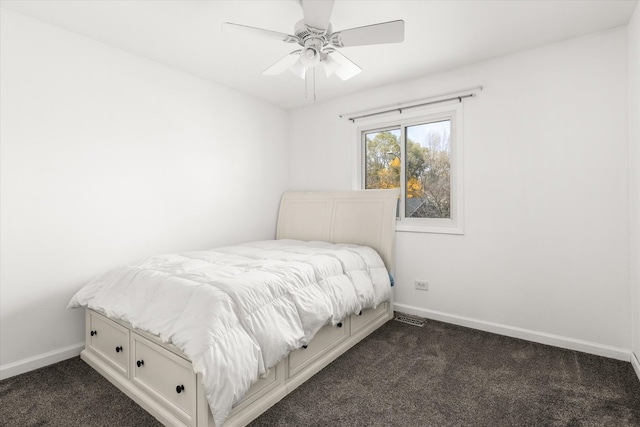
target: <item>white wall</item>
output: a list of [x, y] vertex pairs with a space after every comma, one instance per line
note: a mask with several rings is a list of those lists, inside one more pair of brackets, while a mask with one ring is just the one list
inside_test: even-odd
[[640, 6], [637, 5], [633, 16], [628, 28], [628, 65], [629, 87], [629, 113], [630, 169], [630, 195], [631, 207], [630, 211], [631, 225], [631, 282], [633, 290], [632, 307], [633, 320], [632, 333], [632, 348], [634, 353], [632, 360], [637, 373], [640, 378]]
[[1, 99], [1, 198], [0, 373], [5, 376], [77, 354], [84, 337], [83, 311], [65, 309], [68, 300], [85, 282], [111, 268], [134, 259], [158, 253], [203, 249], [218, 245], [274, 236], [279, 199], [287, 183], [287, 112], [247, 96], [3, 9], [1, 15]]
[[[354, 185], [355, 126], [337, 115], [385, 106], [484, 84], [484, 90], [477, 98], [464, 102], [465, 236], [411, 233], [397, 233], [395, 309], [507, 334], [629, 360], [631, 325], [629, 274], [629, 241], [627, 48], [625, 27], [495, 59], [439, 75], [385, 87], [293, 111], [291, 115], [291, 183], [297, 189], [349, 189]], [[429, 280], [429, 292], [414, 290], [415, 279]]]

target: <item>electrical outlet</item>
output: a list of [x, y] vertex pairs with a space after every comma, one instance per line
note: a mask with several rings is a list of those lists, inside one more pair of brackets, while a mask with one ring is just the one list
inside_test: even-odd
[[428, 282], [426, 281], [422, 281], [416, 280], [415, 283], [415, 289], [419, 290], [428, 291], [429, 287]]

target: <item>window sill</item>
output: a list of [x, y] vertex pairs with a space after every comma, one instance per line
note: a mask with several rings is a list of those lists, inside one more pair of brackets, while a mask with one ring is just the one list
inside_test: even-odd
[[441, 234], [464, 235], [464, 231], [461, 227], [453, 226], [418, 225], [402, 223], [397, 220], [395, 231], [398, 232], [426, 233]]

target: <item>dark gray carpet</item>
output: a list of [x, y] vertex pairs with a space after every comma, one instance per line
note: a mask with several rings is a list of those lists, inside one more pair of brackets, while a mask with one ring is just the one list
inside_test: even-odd
[[630, 363], [547, 346], [438, 322], [427, 320], [425, 327], [421, 328], [391, 321], [291, 394], [252, 423], [252, 427], [271, 425], [288, 426], [314, 425], [391, 426], [640, 426], [640, 383]]
[[[640, 426], [640, 383], [629, 363], [542, 345], [433, 321], [422, 328], [391, 321], [385, 325], [253, 422], [251, 426], [580, 426]], [[0, 426], [158, 426], [155, 420], [77, 357], [54, 365], [0, 382]]]
[[1, 381], [0, 382], [0, 426], [20, 427], [25, 426], [87, 426], [161, 426], [161, 424], [78, 357], [77, 357]]

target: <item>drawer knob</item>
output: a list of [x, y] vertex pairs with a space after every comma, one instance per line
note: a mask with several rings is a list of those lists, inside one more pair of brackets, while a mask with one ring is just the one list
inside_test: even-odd
[[91, 336], [95, 336], [97, 335], [97, 331], [92, 330], [90, 333]]
[[182, 392], [183, 390], [184, 392], [184, 385], [179, 385], [176, 387], [176, 391], [178, 394]]
[[142, 360], [138, 360], [136, 363], [138, 368], [139, 367], [140, 367], [144, 365], [144, 361]]
[[115, 350], [117, 351], [115, 352], [119, 352], [123, 351], [123, 347], [121, 346], [117, 346]]
[[343, 324], [341, 323], [343, 322], [339, 322], [335, 325], [339, 328], [341, 328]]

